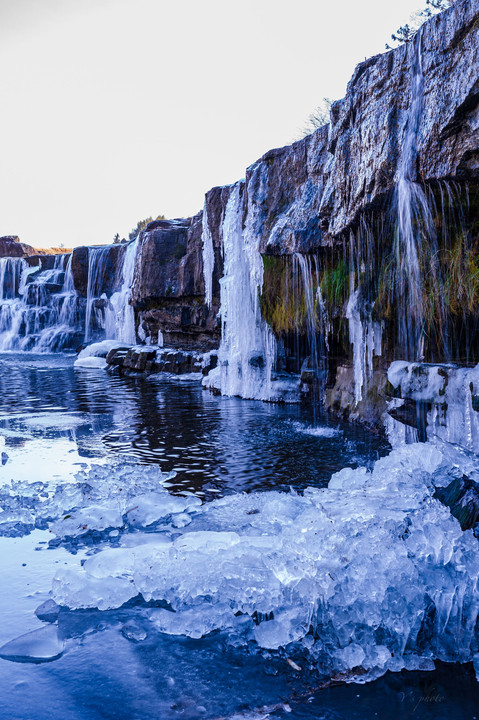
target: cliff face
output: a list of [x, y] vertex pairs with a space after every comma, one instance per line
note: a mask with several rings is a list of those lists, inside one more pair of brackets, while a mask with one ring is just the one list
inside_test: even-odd
[[29, 257], [38, 254], [38, 251], [34, 248], [26, 244], [20, 242], [19, 236], [2, 236], [0, 239], [0, 257]]
[[[398, 319], [395, 315], [394, 275], [387, 266], [396, 230], [380, 230], [394, 214], [395, 191], [404, 172], [404, 156], [412, 154], [407, 180], [411, 194], [421, 192], [430, 204], [432, 221], [437, 216], [436, 238], [448, 238], [434, 255], [438, 257], [437, 286], [425, 287], [424, 295], [450, 304], [427, 309], [431, 347], [448, 333], [459, 346], [469, 344], [466, 358], [469, 363], [479, 352], [479, 343], [469, 339], [476, 336], [479, 286], [462, 282], [466, 273], [479, 267], [479, 235], [477, 223], [479, 171], [479, 0], [457, 0], [453, 7], [428, 21], [412, 42], [361, 63], [354, 72], [344, 98], [332, 105], [329, 124], [294, 144], [268, 152], [248, 169], [239, 194], [230, 187], [215, 187], [206, 194], [203, 211], [189, 219], [152, 222], [139, 236], [131, 299], [134, 308], [138, 339], [157, 343], [162, 333], [166, 345], [205, 349], [219, 345], [220, 336], [220, 286], [228, 244], [239, 242], [252, 263], [255, 289], [264, 277], [261, 311], [276, 335], [280, 369], [300, 369], [309, 351], [305, 314], [306, 289], [313, 298], [322, 297], [325, 312], [317, 327], [330, 329], [328, 354], [330, 386], [342, 375], [330, 405], [358, 402], [348, 379], [353, 350], [369, 348], [372, 372], [372, 335], [378, 336], [377, 323], [384, 329], [381, 349], [385, 363], [395, 356]], [[113, 246], [102, 254], [104, 285], [95, 289], [97, 299], [121, 288], [125, 246]], [[86, 247], [74, 249], [71, 266], [75, 289], [80, 298], [86, 298], [95, 253]], [[0, 253], [22, 256], [28, 252], [13, 238], [0, 238]], [[433, 243], [425, 231], [422, 263], [428, 268], [427, 246]], [[304, 262], [301, 268], [289, 257], [301, 252]], [[206, 303], [204, 262], [206, 258], [206, 287], [211, 289], [211, 303]], [[466, 289], [452, 298], [450, 290], [462, 285]], [[459, 247], [458, 238], [468, 236], [468, 247]], [[433, 324], [438, 316], [446, 318], [440, 328]], [[351, 266], [354, 270], [354, 299], [351, 292]], [[298, 332], [301, 336], [301, 352], [296, 352]], [[270, 256], [262, 269], [259, 252], [265, 257]], [[455, 215], [464, 225], [454, 229]]]
[[204, 347], [217, 346], [219, 339], [219, 329], [216, 317], [219, 307], [219, 296], [217, 282], [211, 308], [205, 304], [205, 297], [202, 258], [202, 230], [201, 215], [185, 220], [159, 221], [151, 222], [140, 235], [132, 291], [132, 303], [136, 311], [140, 338], [150, 338], [152, 342], [157, 343], [162, 333], [165, 344], [188, 347]]
[[[458, 0], [452, 8], [427, 22], [414, 41], [358, 65], [348, 86], [346, 96], [331, 107], [331, 123], [292, 145], [270, 151], [247, 170], [243, 203], [243, 225], [262, 253], [268, 255], [290, 255], [296, 252], [309, 253], [341, 243], [364, 214], [386, 213], [390, 210], [411, 121], [411, 108], [416, 80], [413, 70], [420, 63], [422, 82], [421, 101], [415, 131], [415, 179], [425, 186], [446, 179], [473, 186], [479, 183], [479, 0]], [[223, 224], [231, 187], [220, 187], [207, 192], [203, 212], [187, 220], [152, 223], [141, 235], [133, 292], [133, 302], [140, 328], [140, 337], [149, 336], [156, 341], [159, 329], [165, 333], [165, 341], [175, 344], [210, 345], [218, 342], [219, 281], [223, 271]], [[205, 217], [212, 237], [214, 257], [211, 309], [204, 303], [202, 236]]]
[[258, 212], [257, 229], [261, 236], [261, 250], [268, 253], [306, 252], [333, 240], [355, 223], [361, 213], [372, 208], [385, 207], [398, 180], [399, 162], [405, 141], [412, 96], [413, 72], [419, 42], [424, 83], [421, 111], [417, 131], [417, 178], [427, 183], [441, 179], [477, 181], [479, 176], [479, 4], [476, 0], [458, 0], [449, 10], [436, 16], [424, 25], [416, 40], [358, 65], [348, 86], [346, 96], [332, 105], [330, 125], [289, 146], [268, 152], [247, 171], [247, 203]]

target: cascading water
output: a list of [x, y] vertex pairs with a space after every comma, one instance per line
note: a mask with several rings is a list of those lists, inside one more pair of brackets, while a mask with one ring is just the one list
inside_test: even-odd
[[[134, 310], [130, 302], [138, 241], [129, 244], [125, 251], [109, 246], [89, 248], [89, 257], [87, 299], [81, 297], [76, 291], [72, 268], [73, 255], [42, 256], [35, 265], [22, 258], [0, 258], [0, 351], [58, 352], [77, 349], [85, 340], [115, 339], [133, 345], [136, 341]], [[112, 292], [118, 285], [117, 277], [121, 269], [121, 285], [119, 290]], [[117, 262], [117, 252], [123, 252], [123, 265]]]
[[3, 300], [14, 299], [19, 289], [21, 275], [26, 265], [25, 261], [23, 259], [6, 257], [8, 258], [0, 258], [0, 301]]
[[[319, 270], [317, 257], [295, 253], [293, 257], [293, 277], [297, 277], [299, 268], [302, 284], [302, 289], [306, 312], [306, 326], [309, 348], [309, 356], [305, 362], [313, 375], [314, 386], [318, 389], [318, 396], [316, 400], [323, 401], [325, 377], [327, 372], [328, 356], [328, 342], [329, 324], [328, 317], [319, 282]], [[298, 291], [298, 301], [295, 305], [300, 306], [300, 294]], [[299, 324], [298, 317], [295, 324]]]
[[106, 318], [105, 327], [107, 339], [115, 339], [128, 344], [136, 344], [136, 338], [134, 307], [130, 304], [131, 294], [131, 289], [133, 284], [136, 260], [138, 248], [138, 237], [134, 241], [129, 243], [126, 250], [123, 262], [122, 275], [122, 284], [120, 290], [112, 295], [110, 299], [110, 305], [106, 312]]
[[[425, 236], [430, 245], [435, 244], [435, 229], [428, 199], [423, 188], [417, 181], [416, 164], [419, 127], [423, 108], [424, 79], [422, 63], [422, 28], [418, 31], [415, 43], [415, 55], [412, 67], [411, 88], [411, 102], [408, 112], [405, 135], [398, 170], [398, 177], [395, 200], [397, 213], [396, 246], [398, 308], [399, 344], [408, 358], [412, 360], [420, 360], [424, 353], [423, 271], [420, 262], [420, 252]], [[430, 272], [434, 272], [434, 268], [429, 268]]]
[[71, 273], [71, 255], [57, 255], [51, 264], [49, 258], [40, 259], [40, 265], [29, 265], [25, 259], [5, 258], [0, 261], [0, 351], [11, 351], [15, 350], [41, 352], [51, 352], [74, 349], [79, 345], [82, 332], [83, 313], [81, 307], [81, 302], [74, 289]]
[[[91, 342], [97, 330], [103, 334], [105, 327], [105, 307], [107, 304], [107, 299], [103, 289], [104, 289], [107, 279], [108, 266], [107, 261], [110, 246], [102, 246], [98, 247], [89, 247], [88, 252], [88, 279], [85, 324], [85, 343]], [[96, 302], [102, 300], [104, 302]]]

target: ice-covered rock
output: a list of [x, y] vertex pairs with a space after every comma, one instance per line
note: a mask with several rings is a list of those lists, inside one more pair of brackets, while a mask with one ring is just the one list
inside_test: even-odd
[[105, 358], [111, 350], [122, 347], [125, 344], [115, 340], [106, 340], [99, 342], [90, 344], [82, 350], [80, 352], [74, 363], [74, 367], [81, 368], [106, 369], [107, 365]]
[[50, 598], [43, 603], [35, 610], [35, 614], [40, 621], [52, 623], [57, 620], [60, 608], [54, 600]]
[[[397, 361], [390, 365], [387, 378], [403, 399], [422, 405], [425, 419], [425, 430], [428, 439], [438, 438], [475, 452], [479, 452], [479, 366], [472, 368], [460, 367], [453, 365], [438, 365]], [[401, 432], [397, 425], [388, 421], [389, 436], [394, 445], [401, 441]], [[408, 440], [408, 434], [403, 432], [403, 439]]]

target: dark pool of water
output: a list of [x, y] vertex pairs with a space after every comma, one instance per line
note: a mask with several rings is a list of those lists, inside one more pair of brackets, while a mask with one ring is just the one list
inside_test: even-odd
[[80, 458], [91, 459], [109, 454], [134, 456], [140, 463], [156, 463], [165, 471], [176, 471], [175, 487], [208, 494], [257, 490], [301, 488], [326, 484], [332, 473], [347, 465], [368, 464], [387, 451], [387, 442], [361, 428], [326, 417], [314, 422], [311, 409], [296, 405], [283, 406], [223, 397], [215, 397], [197, 382], [166, 379], [159, 376], [145, 380], [111, 377], [101, 371], [74, 370], [69, 357], [2, 355], [0, 359], [0, 432], [6, 432], [6, 446], [14, 447], [20, 444], [28, 450], [28, 437], [44, 442], [46, 456], [57, 439], [69, 439], [74, 442]]

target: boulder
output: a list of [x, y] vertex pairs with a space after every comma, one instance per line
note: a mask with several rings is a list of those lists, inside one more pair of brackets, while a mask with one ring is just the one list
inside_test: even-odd
[[28, 245], [21, 243], [18, 236], [2, 236], [0, 239], [0, 257], [26, 257], [32, 255], [38, 254], [38, 251]]

